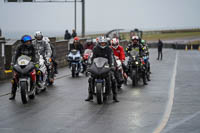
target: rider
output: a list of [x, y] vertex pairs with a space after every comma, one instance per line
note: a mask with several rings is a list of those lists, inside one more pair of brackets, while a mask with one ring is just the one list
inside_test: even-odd
[[[141, 43], [143, 47], [144, 55], [146, 55], [148, 57], [145, 62], [147, 66], [147, 71], [151, 74], [150, 68], [149, 55], [149, 49], [148, 45], [145, 40], [144, 41], [142, 38]], [[148, 81], [150, 81], [149, 77], [148, 79], [147, 77]]]
[[[80, 42], [80, 41], [79, 37], [74, 37], [73, 43], [70, 44], [70, 48], [69, 51], [73, 50], [74, 49], [78, 50], [83, 58], [84, 49], [83, 46]], [[79, 67], [83, 67], [81, 72], [83, 73], [85, 69], [86, 66], [82, 63], [84, 62], [81, 62], [81, 66]], [[69, 64], [69, 66], [70, 66], [70, 65]]]
[[[123, 70], [126, 71], [126, 68], [124, 64], [123, 63], [125, 60], [125, 53], [123, 47], [119, 45], [119, 40], [117, 38], [113, 38], [111, 41], [111, 46], [110, 46], [113, 51], [114, 55], [117, 56], [122, 63]], [[123, 79], [119, 79], [121, 78], [118, 76], [117, 77], [117, 73], [115, 73], [115, 77], [116, 77], [118, 82], [123, 83]], [[124, 78], [127, 79], [127, 77], [126, 73], [123, 73]]]
[[92, 39], [87, 39], [86, 42], [85, 49], [89, 49], [93, 50], [94, 46], [95, 46]]
[[83, 46], [80, 42], [80, 41], [79, 37], [74, 37], [74, 40], [72, 44], [70, 44], [70, 51], [74, 49], [75, 49], [81, 52], [80, 53], [82, 56], [84, 52], [84, 50]]
[[[142, 49], [142, 45], [140, 44], [139, 37], [137, 36], [132, 36], [131, 38], [131, 42], [126, 49], [127, 54], [129, 54], [130, 51], [135, 50], [133, 51], [138, 51], [139, 53], [139, 57], [142, 58], [144, 54], [144, 50]], [[147, 85], [146, 78], [145, 79], [145, 75], [143, 72], [143, 81], [144, 85]]]
[[[52, 51], [50, 45], [47, 41], [43, 40], [43, 35], [41, 31], [37, 31], [36, 33], [35, 31], [35, 40], [33, 42], [33, 47], [34, 45], [37, 61], [38, 62], [40, 57], [38, 56], [41, 55], [43, 56], [46, 61], [48, 56], [50, 58], [52, 54]], [[40, 87], [40, 81], [41, 77], [40, 79], [39, 75], [37, 75], [37, 83]], [[38, 68], [35, 70], [38, 71]]]
[[[113, 68], [113, 54], [112, 49], [108, 46], [107, 41], [108, 40], [104, 37], [101, 37], [99, 40], [99, 42], [97, 46], [93, 49], [93, 53], [92, 62], [93, 60], [93, 59], [99, 57], [103, 57], [108, 59], [109, 66], [112, 68]], [[116, 86], [115, 85], [114, 86], [115, 82], [112, 72], [110, 72], [108, 77], [104, 80], [106, 80], [106, 90], [107, 92], [105, 93], [109, 94], [110, 85], [110, 81], [112, 84], [113, 99], [115, 102], [119, 102], [117, 98]], [[87, 99], [85, 99], [85, 101], [89, 101], [93, 99], [93, 94], [92, 90], [93, 91], [91, 87], [88, 88], [89, 95]], [[95, 81], [94, 80], [91, 76], [88, 81], [90, 85], [91, 84]]]
[[48, 42], [44, 40], [43, 39], [43, 35], [41, 31], [37, 31], [36, 33], [35, 31], [35, 37], [34, 35], [35, 39], [33, 42], [34, 47], [36, 51], [36, 55], [38, 56], [40, 54], [44, 56], [44, 58], [49, 57], [51, 57], [52, 53], [52, 52], [49, 42]]
[[145, 54], [149, 56], [149, 48], [145, 40], [142, 39], [141, 42], [141, 44], [145, 53]]
[[[34, 62], [36, 61], [35, 54], [35, 50], [32, 43], [32, 39], [31, 36], [27, 35], [23, 35], [25, 36], [22, 36], [21, 41], [21, 45], [18, 46], [15, 53], [13, 60], [11, 64], [13, 65], [17, 63], [16, 62], [19, 56], [20, 57], [21, 55], [25, 55], [31, 57], [31, 61]], [[11, 95], [9, 99], [12, 100], [16, 99], [15, 98], [17, 88], [17, 84], [16, 77], [14, 74], [13, 78], [12, 83]]]
[[54, 45], [51, 43], [48, 37], [43, 37], [43, 40], [50, 44], [50, 45], [52, 52], [51, 58], [53, 63], [54, 69], [54, 73], [57, 74], [58, 74], [57, 67], [57, 63], [55, 59], [56, 53]]

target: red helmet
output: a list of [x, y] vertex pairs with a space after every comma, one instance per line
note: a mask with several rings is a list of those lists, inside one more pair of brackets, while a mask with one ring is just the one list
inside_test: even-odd
[[79, 37], [75, 37], [74, 40], [74, 42], [78, 42], [80, 40]]

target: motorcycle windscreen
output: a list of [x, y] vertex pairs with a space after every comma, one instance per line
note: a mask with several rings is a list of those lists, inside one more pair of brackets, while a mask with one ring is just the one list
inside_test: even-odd
[[93, 61], [97, 68], [101, 68], [104, 67], [105, 64], [108, 64], [108, 59], [102, 57], [97, 57], [99, 58], [95, 58]]
[[84, 56], [86, 54], [90, 55], [92, 52], [92, 50], [90, 49], [86, 49], [84, 52]]
[[107, 64], [108, 60], [106, 58], [98, 57], [100, 58], [95, 58], [92, 65], [91, 66], [88, 70], [88, 72], [90, 72], [95, 76], [101, 76], [102, 77], [107, 75], [110, 70], [109, 66], [107, 65], [108, 63]]
[[31, 60], [31, 58], [25, 55], [20, 56], [17, 60], [18, 64], [18, 65], [23, 66], [27, 66]]
[[79, 50], [78, 52], [76, 49], [72, 49], [74, 50], [71, 50], [71, 54], [75, 55], [78, 54]]
[[139, 49], [132, 49], [130, 52], [130, 54], [133, 58], [133, 56], [136, 57], [139, 55]]

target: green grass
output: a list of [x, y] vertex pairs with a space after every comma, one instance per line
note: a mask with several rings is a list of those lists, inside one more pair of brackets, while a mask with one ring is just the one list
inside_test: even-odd
[[180, 33], [166, 33], [156, 34], [144, 35], [144, 39], [146, 40], [150, 40], [149, 41], [161, 39], [163, 40], [167, 39], [165, 40], [172, 39], [184, 38], [189, 37], [200, 37], [200, 32], [182, 32]]
[[[189, 37], [200, 37], [200, 32], [181, 32], [169, 33], [153, 32], [145, 33], [144, 31], [143, 39], [147, 40], [148, 41], [155, 41], [159, 39], [166, 40], [173, 39], [177, 39]], [[130, 38], [129, 33], [120, 33], [124, 36], [125, 40], [129, 40]]]

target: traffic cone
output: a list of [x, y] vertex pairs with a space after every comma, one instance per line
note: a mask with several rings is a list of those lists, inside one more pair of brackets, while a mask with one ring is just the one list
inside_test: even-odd
[[188, 47], [189, 46], [185, 45], [185, 51], [188, 51]]

